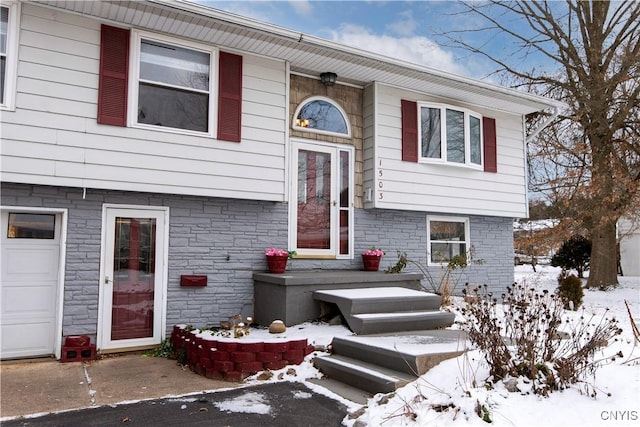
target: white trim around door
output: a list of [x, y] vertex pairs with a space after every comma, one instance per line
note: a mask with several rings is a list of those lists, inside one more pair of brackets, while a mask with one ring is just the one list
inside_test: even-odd
[[100, 280], [97, 338], [97, 348], [103, 351], [111, 351], [159, 344], [165, 336], [168, 274], [169, 207], [103, 204]]
[[[55, 296], [55, 317], [54, 336], [52, 340], [53, 346], [50, 354], [54, 354], [58, 360], [61, 356], [62, 334], [64, 296], [64, 285], [67, 235], [68, 219], [68, 210], [64, 208], [28, 207], [19, 206], [0, 206], [0, 212], [3, 216], [9, 213], [55, 214], [56, 219], [60, 220], [55, 229], [59, 235], [58, 239], [59, 251], [57, 265], [57, 274]], [[24, 353], [23, 357], [45, 355], [43, 354], [28, 354]], [[2, 233], [8, 232], [3, 228]]]
[[291, 139], [289, 207], [289, 250], [296, 250], [298, 258], [353, 259], [354, 225], [354, 147], [342, 144], [334, 144], [295, 139]]

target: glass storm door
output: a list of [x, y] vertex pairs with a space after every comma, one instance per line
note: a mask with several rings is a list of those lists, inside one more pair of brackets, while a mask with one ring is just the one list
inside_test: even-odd
[[164, 255], [164, 211], [129, 209], [107, 208], [106, 229], [105, 266], [103, 282], [102, 329], [103, 333], [102, 348], [135, 346], [139, 345], [160, 343], [162, 330], [163, 311], [162, 307]]
[[294, 248], [299, 255], [315, 255], [321, 257], [350, 257], [352, 244], [353, 202], [352, 179], [353, 171], [351, 147], [344, 147], [296, 142], [294, 148], [296, 178], [294, 185], [297, 202], [291, 216], [292, 224], [290, 247]]

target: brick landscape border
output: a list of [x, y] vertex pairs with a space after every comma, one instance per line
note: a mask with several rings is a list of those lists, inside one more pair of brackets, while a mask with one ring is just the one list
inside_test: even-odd
[[185, 362], [193, 372], [211, 379], [239, 382], [251, 375], [264, 370], [278, 370], [290, 365], [300, 365], [306, 356], [314, 351], [314, 346], [308, 344], [306, 339], [283, 341], [285, 340], [258, 341], [245, 338], [239, 339], [220, 337], [205, 338], [197, 336], [199, 330], [187, 330], [184, 326], [174, 325], [171, 338], [175, 357]]

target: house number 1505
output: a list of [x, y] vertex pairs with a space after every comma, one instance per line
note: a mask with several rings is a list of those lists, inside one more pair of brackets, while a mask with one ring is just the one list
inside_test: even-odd
[[378, 178], [378, 199], [381, 200], [383, 199], [383, 192], [382, 190], [384, 186], [382, 179], [383, 175], [382, 162], [381, 158], [379, 161]]

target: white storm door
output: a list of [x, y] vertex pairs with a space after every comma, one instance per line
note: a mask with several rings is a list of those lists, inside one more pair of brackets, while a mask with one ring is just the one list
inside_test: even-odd
[[296, 251], [298, 255], [325, 258], [347, 258], [352, 256], [353, 236], [353, 147], [297, 141], [293, 141], [292, 170], [296, 171], [292, 184], [292, 196], [296, 197], [296, 203], [290, 203], [290, 248]]
[[100, 324], [98, 345], [101, 349], [133, 347], [160, 343], [164, 335], [165, 319], [167, 251], [166, 246], [168, 239], [168, 210], [164, 208], [153, 209], [110, 207], [105, 207], [102, 281], [101, 285]]

